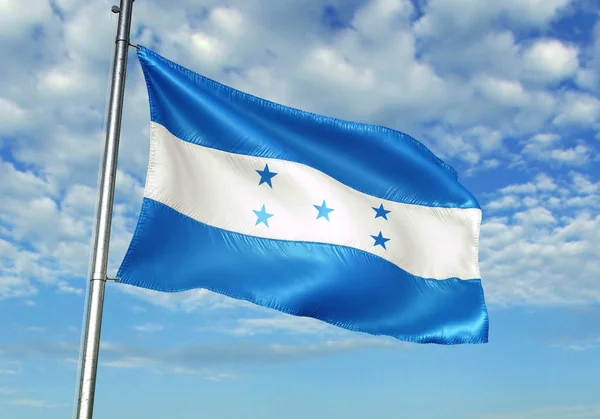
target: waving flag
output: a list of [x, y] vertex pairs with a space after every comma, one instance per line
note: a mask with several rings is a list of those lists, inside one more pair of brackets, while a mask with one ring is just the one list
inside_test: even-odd
[[329, 118], [279, 105], [224, 86], [180, 66], [143, 47], [138, 52], [148, 89], [151, 114], [150, 157], [144, 197], [138, 225], [118, 274], [122, 283], [167, 292], [202, 288], [295, 315], [315, 318], [351, 330], [390, 336], [411, 342], [448, 344], [488, 342], [488, 319], [478, 265], [478, 245], [481, 211], [475, 198], [457, 181], [457, 173], [413, 138], [392, 129]]

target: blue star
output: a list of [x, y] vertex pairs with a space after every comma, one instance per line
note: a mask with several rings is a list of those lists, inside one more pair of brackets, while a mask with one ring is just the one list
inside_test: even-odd
[[272, 188], [273, 188], [271, 180], [273, 177], [277, 175], [277, 173], [273, 172], [269, 172], [269, 168], [267, 163], [264, 170], [256, 170], [256, 171], [261, 177], [259, 184], [260, 185], [264, 183], [266, 183]]
[[381, 204], [379, 208], [373, 207], [372, 207], [376, 212], [375, 218], [381, 217], [387, 220], [387, 214], [391, 212], [391, 210], [385, 210], [385, 207], [384, 209], [383, 204]]
[[313, 206], [318, 210], [318, 214], [316, 219], [320, 219], [318, 218], [323, 217], [328, 221], [329, 221], [329, 213], [335, 210], [334, 209], [328, 208], [327, 208], [325, 200], [324, 200], [321, 206], [315, 205]]
[[387, 250], [385, 243], [391, 239], [387, 238], [384, 238], [381, 232], [380, 231], [378, 236], [375, 236], [371, 235], [371, 236], [375, 241], [374, 245], [373, 246], [381, 245], [383, 248]]
[[263, 204], [261, 211], [255, 210], [252, 211], [258, 216], [255, 226], [262, 222], [263, 223], [268, 227], [268, 219], [274, 215], [272, 214], [267, 213], [265, 209], [265, 205]]

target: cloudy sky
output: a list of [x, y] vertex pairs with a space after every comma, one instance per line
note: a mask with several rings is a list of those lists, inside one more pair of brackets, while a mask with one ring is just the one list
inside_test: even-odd
[[[341, 330], [316, 321], [286, 316], [200, 290], [172, 295], [153, 293], [114, 283], [108, 283], [95, 409], [98, 418], [366, 418], [555, 419], [600, 418], [600, 69], [600, 9], [596, 0], [136, 0], [131, 40], [208, 77], [270, 100], [334, 117], [384, 125], [411, 134], [457, 170], [463, 183], [482, 204], [481, 273], [490, 314], [490, 344], [448, 347], [410, 344]], [[0, 417], [14, 419], [67, 417], [72, 410], [107, 93], [116, 21], [106, 0], [0, 0]], [[132, 49], [129, 63], [109, 270], [114, 275], [132, 235], [141, 205], [149, 147], [149, 109], [140, 67]]]

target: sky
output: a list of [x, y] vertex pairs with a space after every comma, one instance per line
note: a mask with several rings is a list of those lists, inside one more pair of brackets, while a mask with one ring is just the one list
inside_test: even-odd
[[[483, 215], [480, 243], [481, 274], [490, 317], [489, 344], [448, 346], [418, 345], [346, 331], [311, 319], [292, 317], [201, 290], [166, 295], [115, 283], [107, 284], [95, 407], [96, 418], [335, 418], [600, 419], [600, 6], [595, 0], [227, 0], [136, 0], [131, 39], [192, 70], [246, 92], [290, 106], [338, 118], [387, 126], [414, 136], [459, 172], [459, 179], [481, 203]], [[9, 419], [64, 418], [72, 413], [107, 98], [117, 18], [110, 12], [111, 2], [67, 0], [0, 0], [0, 417]], [[108, 274], [115, 274], [133, 234], [142, 200], [149, 149], [149, 106], [139, 63], [130, 49]]]

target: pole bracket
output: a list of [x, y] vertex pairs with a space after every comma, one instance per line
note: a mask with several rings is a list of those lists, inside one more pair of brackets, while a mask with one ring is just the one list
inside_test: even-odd
[[111, 281], [120, 282], [121, 279], [119, 278], [112, 278], [105, 276], [107, 275], [94, 274], [93, 276], [92, 274], [91, 280]]

